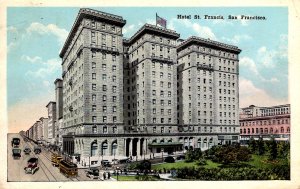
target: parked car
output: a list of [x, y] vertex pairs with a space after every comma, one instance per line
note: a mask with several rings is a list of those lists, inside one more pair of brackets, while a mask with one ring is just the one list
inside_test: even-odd
[[175, 159], [171, 156], [169, 156], [165, 158], [164, 161], [165, 162], [170, 163], [174, 163], [175, 161]]
[[12, 149], [12, 155], [14, 159], [20, 159], [21, 155], [21, 149], [17, 148], [13, 148], [15, 149]]
[[24, 167], [25, 173], [28, 174], [28, 173], [33, 174], [39, 169], [38, 164], [38, 158], [30, 158], [27, 162], [27, 167]]
[[176, 159], [178, 160], [182, 160], [185, 159], [185, 155], [178, 155]]
[[100, 179], [99, 174], [99, 169], [97, 168], [91, 168], [86, 171], [86, 176], [92, 179]]
[[102, 160], [101, 162], [101, 166], [104, 167], [111, 167], [112, 165], [110, 164], [112, 163], [107, 160]]
[[124, 159], [119, 159], [118, 162], [119, 164], [130, 163], [131, 162], [130, 158], [126, 158]]
[[31, 149], [29, 147], [25, 147], [24, 152], [27, 156], [28, 155], [31, 153]]
[[20, 138], [13, 138], [11, 142], [13, 148], [14, 147], [16, 148], [19, 147], [20, 143]]
[[36, 154], [40, 154], [42, 150], [41, 149], [41, 148], [37, 146], [35, 147], [34, 148], [34, 153]]

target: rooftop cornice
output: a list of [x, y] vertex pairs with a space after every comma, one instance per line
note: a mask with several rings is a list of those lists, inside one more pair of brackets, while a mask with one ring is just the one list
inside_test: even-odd
[[236, 46], [230, 45], [216, 41], [208, 39], [198, 37], [194, 36], [191, 36], [180, 44], [177, 48], [177, 52], [179, 52], [190, 45], [194, 43], [200, 44], [213, 47], [214, 48], [221, 49], [237, 53], [239, 54], [242, 51]]
[[178, 39], [180, 36], [180, 34], [173, 30], [168, 29], [153, 25], [149, 24], [144, 24], [131, 38], [123, 42], [128, 42], [129, 44], [133, 44], [139, 37], [145, 33], [156, 34], [163, 36], [168, 37], [172, 39]]
[[119, 26], [123, 27], [126, 23], [126, 20], [125, 20], [120, 16], [95, 10], [87, 8], [81, 8], [78, 14], [70, 32], [59, 55], [62, 59], [66, 52], [70, 43], [71, 43], [72, 39], [74, 36], [76, 32], [76, 30], [79, 26], [83, 18], [93, 18], [97, 20], [106, 21], [110, 22], [118, 26]]

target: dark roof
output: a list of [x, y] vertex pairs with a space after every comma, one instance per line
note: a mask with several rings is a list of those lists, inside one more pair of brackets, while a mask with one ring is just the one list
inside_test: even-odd
[[62, 59], [66, 52], [76, 32], [76, 31], [80, 24], [84, 17], [85, 18], [92, 18], [96, 20], [103, 21], [105, 21], [122, 27], [126, 24], [126, 20], [125, 20], [120, 16], [108, 13], [102, 12], [97, 10], [86, 8], [81, 8], [78, 14], [70, 32], [59, 55]]
[[177, 48], [177, 52], [179, 52], [184, 49], [193, 44], [197, 44], [216, 49], [224, 50], [230, 52], [239, 54], [242, 51], [236, 46], [230, 45], [216, 41], [215, 41], [208, 39], [198, 37], [194, 36], [192, 36], [190, 37], [179, 45]]
[[132, 44], [143, 35], [146, 33], [166, 37], [171, 39], [175, 39], [175, 40], [179, 38], [180, 36], [180, 34], [178, 33], [176, 33], [176, 31], [164, 28], [149, 24], [145, 24], [129, 39], [124, 40], [122, 41], [129, 44], [127, 45], [131, 45]]

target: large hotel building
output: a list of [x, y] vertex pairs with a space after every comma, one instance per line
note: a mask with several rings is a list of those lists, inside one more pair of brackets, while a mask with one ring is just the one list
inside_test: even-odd
[[144, 24], [130, 39], [124, 39], [121, 28], [127, 23], [122, 17], [90, 9], [81, 9], [60, 54], [62, 59], [63, 103], [63, 150], [70, 155], [79, 154], [82, 160], [89, 158], [92, 164], [97, 164], [100, 157], [107, 159], [114, 157], [132, 157], [138, 159], [151, 156], [181, 152], [189, 148], [209, 149], [213, 145], [238, 142], [239, 132], [239, 75], [239, 54], [241, 50], [237, 47], [198, 37], [191, 37], [185, 40], [179, 40], [180, 34], [175, 31], [149, 24]]

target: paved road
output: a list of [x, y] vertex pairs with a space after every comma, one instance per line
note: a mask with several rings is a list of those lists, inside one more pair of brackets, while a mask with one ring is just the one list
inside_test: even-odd
[[[51, 153], [46, 151], [42, 149], [42, 153], [38, 155], [34, 154], [33, 149], [35, 145], [34, 143], [29, 142], [25, 142], [22, 137], [18, 134], [8, 134], [8, 143], [7, 141], [8, 147], [8, 170], [7, 168], [8, 181], [45, 181], [49, 182], [62, 181], [78, 181], [78, 178], [67, 178], [58, 171], [60, 170], [56, 167], [53, 167], [51, 163]], [[34, 173], [36, 174], [25, 174], [24, 168], [27, 164], [28, 159], [32, 158], [30, 157], [37, 157], [39, 160], [39, 170]], [[21, 139], [19, 148], [22, 150], [21, 157], [20, 159], [14, 159], [12, 156], [12, 150], [11, 141], [13, 137], [17, 137]], [[29, 147], [32, 151], [30, 155], [26, 155], [23, 151], [25, 147]]]

